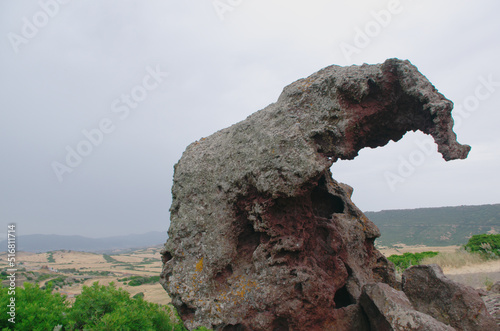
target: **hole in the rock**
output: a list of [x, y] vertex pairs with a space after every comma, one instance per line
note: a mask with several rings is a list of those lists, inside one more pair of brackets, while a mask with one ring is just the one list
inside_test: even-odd
[[344, 264], [346, 268], [348, 275], [348, 276], [352, 276], [353, 272], [350, 266], [344, 262]]
[[313, 191], [311, 195], [313, 213], [318, 217], [330, 219], [334, 213], [344, 213], [344, 204], [341, 198], [333, 195], [329, 193], [324, 189], [323, 189], [318, 186]]
[[266, 244], [269, 242], [271, 237], [265, 233], [262, 233], [261, 236], [261, 243]]
[[353, 304], [353, 302], [349, 293], [346, 287], [347, 286], [344, 286], [336, 291], [334, 298], [335, 306], [336, 308], [340, 308], [348, 306], [352, 304]]
[[172, 259], [173, 257], [170, 252], [165, 252], [162, 256], [162, 262], [165, 263], [166, 263]]
[[235, 325], [227, 325], [221, 330], [226, 331], [244, 331], [247, 329], [241, 324], [237, 324]]
[[238, 257], [243, 259], [247, 261], [251, 261], [253, 253], [261, 242], [261, 233], [254, 231], [252, 224], [247, 224], [244, 229], [240, 236], [239, 234], [237, 247]]
[[184, 322], [185, 321], [194, 319], [195, 312], [196, 310], [192, 308], [191, 308], [184, 303], [180, 306], [179, 311], [179, 312]]
[[301, 296], [303, 293], [303, 286], [301, 282], [298, 283], [297, 282], [294, 286], [294, 288]]
[[272, 330], [275, 331], [289, 331], [289, 325], [288, 321], [284, 318], [282, 317], [278, 317], [280, 318], [275, 319], [272, 326]]
[[216, 274], [215, 279], [218, 283], [223, 283], [233, 274], [233, 270], [231, 266], [232, 265], [227, 265], [224, 269]]
[[325, 154], [329, 155], [332, 154], [332, 147], [335, 146], [335, 137], [334, 139], [335, 134], [332, 132], [328, 132], [326, 133], [317, 133], [312, 136], [312, 138], [316, 145], [317, 151], [317, 152], [321, 154]]

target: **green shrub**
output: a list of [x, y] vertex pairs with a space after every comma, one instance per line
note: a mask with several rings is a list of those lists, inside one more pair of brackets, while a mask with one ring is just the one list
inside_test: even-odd
[[105, 254], [103, 254], [103, 258], [109, 263], [119, 263], [121, 262], [115, 259], [109, 255]]
[[38, 275], [37, 282], [39, 282], [43, 281], [52, 277], [54, 277], [54, 275], [50, 274], [41, 274], [39, 277]]
[[401, 272], [413, 265], [418, 265], [425, 258], [433, 257], [439, 254], [438, 252], [428, 251], [427, 252], [415, 253], [405, 253], [401, 255], [392, 255], [388, 257], [388, 260], [394, 263], [397, 269]]
[[127, 281], [129, 286], [139, 286], [143, 284], [154, 284], [159, 282], [160, 277], [158, 276], [149, 276], [151, 277], [143, 276], [133, 276], [129, 277], [118, 279], [118, 281], [124, 282], [125, 285]]
[[66, 296], [62, 296], [58, 293], [52, 293], [52, 287], [48, 286], [44, 291], [38, 285], [34, 286], [29, 283], [24, 283], [24, 288], [18, 286], [15, 291], [15, 308], [16, 306], [15, 324], [8, 322], [7, 305], [11, 296], [8, 292], [8, 288], [0, 289], [0, 312], [2, 316], [0, 320], [0, 329], [5, 330], [28, 330], [39, 331], [52, 330], [57, 324], [68, 325], [67, 313], [69, 309], [68, 304], [65, 300]]
[[[32, 331], [59, 330], [110, 330], [187, 331], [173, 306], [169, 305], [165, 306], [144, 301], [139, 294], [132, 298], [129, 293], [121, 289], [117, 289], [113, 283], [107, 286], [101, 286], [96, 282], [91, 286], [84, 286], [81, 294], [76, 297], [75, 301], [71, 307], [66, 300], [66, 296], [62, 296], [58, 293], [52, 293], [52, 284], [48, 284], [46, 290], [42, 290], [38, 285], [34, 286], [28, 283], [24, 283], [24, 288], [16, 287], [16, 315], [15, 324], [8, 322], [7, 307], [11, 296], [8, 288], [0, 288], [0, 312], [4, 317], [0, 319], [0, 330], [28, 330]], [[198, 331], [209, 330], [205, 328], [197, 328]]]
[[47, 284], [49, 283], [53, 284], [53, 286], [61, 288], [65, 285], [66, 285], [65, 278], [66, 280], [67, 276], [59, 276], [55, 278], [48, 281]]
[[56, 262], [53, 256], [53, 252], [47, 252], [47, 261], [50, 263], [54, 263]]
[[71, 329], [119, 330], [185, 330], [178, 320], [171, 322], [169, 311], [160, 305], [147, 302], [140, 298], [135, 299], [130, 298], [130, 294], [122, 289], [117, 289], [112, 282], [109, 286], [101, 286], [96, 282], [90, 287], [84, 286], [81, 294], [77, 296], [72, 308], [69, 316], [71, 320]]
[[482, 234], [480, 235], [474, 235], [470, 238], [468, 242], [464, 247], [467, 251], [472, 252], [478, 252], [482, 254], [486, 257], [491, 258], [500, 256], [500, 234]]

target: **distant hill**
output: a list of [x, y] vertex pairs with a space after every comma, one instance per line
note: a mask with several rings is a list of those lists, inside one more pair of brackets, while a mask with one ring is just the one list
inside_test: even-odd
[[382, 235], [376, 242], [380, 245], [389, 246], [399, 243], [410, 245], [446, 246], [451, 245], [461, 245], [467, 243], [469, 237], [475, 234], [494, 233], [500, 233], [500, 204], [492, 205], [468, 206], [431, 208], [396, 210], [391, 210], [376, 212], [366, 212], [365, 215], [379, 227]]
[[[366, 216], [378, 226], [382, 235], [376, 242], [378, 245], [389, 246], [396, 244], [437, 246], [460, 245], [465, 244], [470, 236], [475, 234], [492, 233], [500, 233], [500, 204], [488, 205], [395, 210], [389, 210], [377, 212], [365, 212]], [[103, 253], [121, 251], [154, 246], [164, 244], [167, 239], [167, 232], [150, 232], [145, 234], [109, 237], [96, 239], [81, 236], [51, 235], [29, 235], [19, 236], [16, 241], [18, 251], [36, 252], [43, 252], [59, 250], [68, 250]], [[7, 248], [6, 239], [0, 242], [0, 247]]]
[[[91, 238], [75, 235], [71, 236], [67, 235], [43, 235], [39, 234], [19, 236], [16, 240], [17, 247], [17, 251], [36, 252], [34, 253], [61, 250], [69, 250], [91, 252], [106, 252], [121, 251], [131, 249], [156, 246], [165, 243], [167, 239], [167, 232], [149, 232], [144, 234], [108, 237], [106, 238]], [[0, 247], [7, 247], [6, 239], [0, 242]]]

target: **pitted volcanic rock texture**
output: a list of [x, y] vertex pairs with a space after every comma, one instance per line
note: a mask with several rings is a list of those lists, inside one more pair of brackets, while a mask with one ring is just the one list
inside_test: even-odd
[[469, 146], [459, 144], [453, 131], [452, 104], [408, 61], [390, 59], [382, 64], [344, 67], [331, 66], [287, 86], [277, 101], [240, 122], [189, 145], [175, 167], [169, 236], [163, 252], [163, 268], [161, 282], [177, 308], [187, 328], [192, 329], [201, 326], [221, 330], [370, 330], [367, 317], [358, 303], [364, 284], [383, 282], [397, 288], [393, 266], [374, 248], [374, 241], [380, 234], [378, 229], [351, 201], [352, 188], [333, 179], [329, 167], [339, 159], [353, 159], [364, 146], [373, 148], [401, 139], [406, 132], [419, 130], [432, 136], [445, 160], [464, 159], [470, 150]]

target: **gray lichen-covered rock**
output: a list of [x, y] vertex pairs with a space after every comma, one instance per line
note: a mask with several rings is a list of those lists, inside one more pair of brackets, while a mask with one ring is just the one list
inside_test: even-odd
[[383, 283], [368, 284], [363, 287], [363, 291], [360, 299], [360, 303], [367, 315], [370, 322], [371, 330], [376, 331], [398, 331], [402, 330], [409, 331], [454, 331], [455, 329], [438, 321], [432, 317], [421, 312], [415, 310], [408, 299], [402, 291], [398, 291]]
[[402, 286], [403, 290], [416, 309], [422, 312], [430, 315], [442, 322], [452, 326], [458, 330], [470, 331], [489, 330], [500, 330], [494, 318], [489, 314], [483, 301], [476, 290], [468, 286], [452, 281], [445, 276], [438, 265], [426, 265], [414, 266], [406, 270], [403, 274]]
[[333, 179], [329, 169], [337, 159], [353, 159], [361, 148], [383, 146], [391, 140], [397, 141], [408, 131], [420, 130], [433, 136], [445, 160], [466, 158], [470, 147], [457, 143], [451, 116], [452, 102], [446, 99], [410, 62], [392, 59], [382, 64], [345, 67], [331, 66], [286, 87], [277, 102], [250, 116], [245, 120], [189, 145], [175, 167], [169, 236], [163, 254], [162, 283], [189, 329], [201, 326], [222, 330], [345, 330], [342, 319], [363, 313], [355, 307], [346, 308], [357, 303], [362, 287], [367, 283], [384, 282], [395, 286], [394, 267], [374, 248], [374, 241], [380, 234], [378, 229], [351, 201], [352, 188]]

